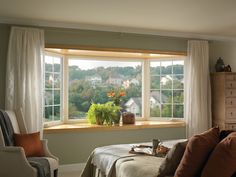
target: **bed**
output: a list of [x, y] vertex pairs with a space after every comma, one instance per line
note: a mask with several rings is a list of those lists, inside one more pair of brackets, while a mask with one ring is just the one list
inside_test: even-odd
[[[133, 154], [129, 153], [130, 149], [136, 144], [119, 144], [117, 145], [112, 145], [100, 147], [96, 148], [90, 155], [87, 162], [85, 167], [81, 174], [81, 177], [145, 177], [156, 177], [158, 172], [159, 167], [164, 159], [163, 157], [148, 156], [148, 155]], [[180, 139], [176, 140], [163, 141], [163, 145], [169, 148], [173, 147], [177, 142], [186, 141], [186, 139]], [[137, 143], [140, 144], [147, 145], [151, 145], [151, 143]]]

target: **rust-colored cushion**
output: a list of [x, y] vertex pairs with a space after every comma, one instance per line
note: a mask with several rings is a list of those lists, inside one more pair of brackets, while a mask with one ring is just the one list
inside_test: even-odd
[[223, 177], [231, 177], [236, 171], [236, 132], [232, 132], [234, 133], [231, 133], [216, 146], [214, 150], [211, 154], [202, 172], [202, 173], [201, 177], [218, 177], [216, 176]]
[[38, 132], [34, 133], [28, 134], [14, 134], [15, 145], [23, 147], [24, 151], [25, 151], [25, 155], [28, 157], [37, 156], [37, 157], [44, 156], [44, 152], [42, 143], [40, 139], [40, 133]]
[[219, 142], [219, 128], [212, 128], [207, 131], [201, 134], [193, 136], [194, 137], [190, 138], [185, 150], [184, 154], [178, 167], [175, 173], [174, 177], [193, 177], [200, 176], [202, 170], [210, 154], [215, 147]]

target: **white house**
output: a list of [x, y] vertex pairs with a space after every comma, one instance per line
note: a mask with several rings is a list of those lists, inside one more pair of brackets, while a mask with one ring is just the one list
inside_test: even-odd
[[91, 85], [95, 86], [96, 85], [102, 83], [102, 79], [101, 76], [96, 74], [96, 75], [91, 76], [87, 76], [86, 79], [88, 81], [92, 84]]
[[131, 112], [135, 114], [135, 116], [140, 116], [142, 111], [141, 98], [139, 97], [133, 97], [131, 98], [125, 103], [126, 109], [128, 112]]

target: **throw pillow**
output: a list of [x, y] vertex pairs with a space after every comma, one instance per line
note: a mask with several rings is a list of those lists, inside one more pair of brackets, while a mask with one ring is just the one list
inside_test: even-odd
[[40, 140], [40, 133], [38, 132], [34, 133], [28, 134], [14, 134], [15, 145], [23, 147], [24, 151], [25, 151], [25, 155], [28, 157], [36, 156], [41, 157], [39, 156], [44, 156], [44, 152], [42, 142]]
[[219, 128], [211, 128], [211, 129], [201, 134], [193, 136], [194, 137], [190, 138], [185, 150], [183, 157], [175, 173], [174, 177], [193, 177], [200, 176], [202, 170], [204, 166], [207, 159], [208, 159], [209, 155], [218, 143], [219, 141]]
[[180, 142], [176, 144], [170, 149], [165, 158], [162, 162], [159, 168], [157, 177], [169, 176], [173, 176], [181, 160], [185, 150], [187, 143], [187, 141], [183, 141], [185, 142]]
[[209, 158], [202, 172], [202, 173], [201, 177], [214, 177], [218, 176], [223, 177], [231, 177], [236, 171], [236, 132], [232, 133], [231, 133], [217, 145], [212, 153]]

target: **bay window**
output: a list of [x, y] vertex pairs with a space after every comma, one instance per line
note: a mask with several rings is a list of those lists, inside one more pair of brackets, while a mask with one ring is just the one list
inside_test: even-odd
[[183, 114], [184, 106], [183, 102], [184, 84], [184, 56], [180, 56], [153, 54], [152, 55], [134, 54], [130, 55], [120, 52], [113, 55], [112, 52], [108, 52], [104, 55], [100, 55], [97, 51], [90, 51], [85, 55], [57, 52], [51, 50], [47, 52], [44, 61], [44, 119], [46, 123], [55, 122], [62, 122], [81, 121], [85, 120], [89, 108], [92, 103], [105, 103], [110, 100], [108, 93], [115, 90], [121, 90], [125, 92], [125, 96], [122, 99], [121, 103], [122, 111], [126, 111], [134, 113], [136, 118], [142, 120], [147, 120], [151, 118], [163, 120], [169, 118], [183, 118]]

